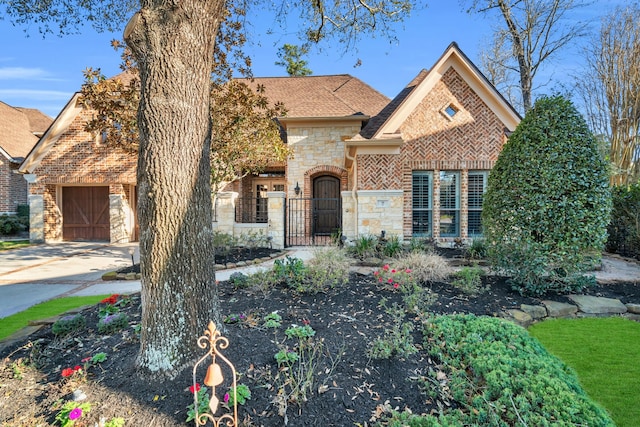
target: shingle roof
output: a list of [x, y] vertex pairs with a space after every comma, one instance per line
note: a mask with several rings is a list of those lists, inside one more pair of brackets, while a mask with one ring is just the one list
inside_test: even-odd
[[27, 155], [38, 139], [31, 131], [32, 125], [30, 122], [30, 115], [34, 116], [34, 122], [36, 122], [36, 114], [27, 113], [4, 103], [0, 101], [0, 148], [15, 160], [20, 159]]
[[30, 131], [35, 134], [42, 134], [46, 131], [53, 121], [53, 119], [40, 111], [36, 109], [19, 107], [14, 107], [18, 110], [24, 113], [27, 117], [29, 121], [30, 127]]
[[398, 94], [381, 112], [370, 120], [360, 133], [361, 136], [368, 139], [373, 137], [380, 128], [386, 121], [399, 107], [403, 102], [420, 83], [425, 79], [428, 74], [428, 70], [422, 69], [416, 77], [404, 88]]
[[369, 116], [375, 116], [388, 104], [389, 98], [374, 89], [360, 80], [348, 74], [334, 75], [295, 77], [262, 77], [253, 79], [252, 86], [263, 85], [265, 89], [265, 94], [272, 103], [279, 102], [283, 103], [287, 112], [285, 117], [294, 118], [319, 117], [345, 117], [360, 113]]

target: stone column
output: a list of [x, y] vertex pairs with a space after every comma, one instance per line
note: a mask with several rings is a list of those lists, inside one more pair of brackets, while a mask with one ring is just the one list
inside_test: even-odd
[[45, 241], [44, 236], [44, 195], [29, 195], [28, 198], [30, 221], [30, 226], [29, 231], [31, 243], [41, 243]]
[[110, 243], [124, 243], [129, 242], [129, 231], [127, 225], [127, 204], [122, 194], [109, 194], [109, 206], [110, 228]]
[[217, 222], [217, 232], [228, 234], [232, 236], [234, 235], [235, 209], [236, 200], [238, 197], [238, 192], [219, 192], [217, 195], [216, 216]]
[[273, 249], [284, 249], [285, 245], [285, 204], [286, 200], [285, 196], [285, 192], [275, 191], [273, 192], [267, 192], [268, 202], [268, 235], [271, 239]]
[[355, 224], [357, 214], [356, 207], [357, 200], [354, 201], [354, 197], [352, 191], [341, 191], [342, 205], [342, 226], [341, 224], [342, 235], [350, 241], [357, 239], [356, 222]]

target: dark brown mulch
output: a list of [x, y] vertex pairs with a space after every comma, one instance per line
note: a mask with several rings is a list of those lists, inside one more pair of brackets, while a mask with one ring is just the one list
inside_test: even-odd
[[[215, 253], [215, 264], [224, 266], [228, 264], [237, 264], [238, 262], [263, 258], [267, 258], [281, 253], [282, 251], [275, 249], [259, 247], [260, 248], [233, 247], [228, 251]], [[116, 272], [125, 274], [130, 273], [140, 273], [140, 264], [134, 264], [134, 265], [122, 268]]]
[[[380, 289], [373, 277], [353, 273], [348, 285], [327, 293], [301, 296], [280, 288], [266, 294], [248, 290], [236, 290], [227, 282], [219, 283], [219, 290], [224, 316], [244, 314], [246, 321], [224, 325], [231, 346], [224, 353], [235, 365], [241, 376], [240, 382], [250, 387], [253, 396], [240, 410], [240, 418], [246, 420], [244, 425], [263, 426], [283, 426], [286, 419], [289, 426], [347, 426], [371, 424], [377, 415], [391, 407], [400, 409], [409, 408], [415, 413], [436, 411], [439, 405], [455, 405], [445, 386], [432, 395], [425, 394], [419, 386], [420, 380], [437, 373], [441, 367], [421, 349], [422, 339], [418, 331], [414, 331], [414, 341], [421, 351], [409, 357], [395, 357], [389, 360], [372, 360], [366, 355], [370, 344], [390, 323], [390, 317], [377, 305], [383, 296], [389, 300], [388, 305], [401, 300], [398, 293]], [[58, 403], [69, 399], [74, 391], [81, 390], [93, 407], [85, 419], [91, 427], [100, 418], [123, 417], [129, 426], [172, 426], [185, 425], [187, 405], [193, 401], [188, 389], [191, 382], [191, 369], [186, 370], [171, 382], [147, 382], [136, 377], [134, 365], [139, 343], [133, 329], [106, 336], [98, 334], [95, 327], [100, 305], [83, 311], [89, 327], [79, 335], [57, 340], [48, 327], [0, 354], [0, 424], [4, 426], [52, 425]], [[293, 324], [308, 324], [316, 331], [315, 340], [322, 340], [323, 349], [307, 401], [287, 402], [286, 412], [275, 401], [283, 376], [274, 359], [274, 355], [285, 340], [284, 329]], [[506, 309], [519, 307], [521, 303], [538, 304], [539, 299], [523, 297], [511, 290], [502, 277], [486, 277], [489, 290], [474, 298], [463, 295], [447, 283], [433, 283], [430, 288], [439, 295], [430, 310], [434, 313], [471, 313], [494, 316]], [[625, 302], [640, 303], [640, 284], [622, 283], [601, 286], [588, 290], [589, 294], [618, 298]], [[61, 378], [62, 369], [79, 365], [81, 360], [100, 352], [108, 353], [107, 361], [90, 368], [86, 380]], [[132, 325], [138, 324], [140, 317], [140, 296], [134, 295], [131, 304], [124, 307]], [[282, 316], [282, 327], [276, 330], [264, 328], [262, 318], [275, 310]]]

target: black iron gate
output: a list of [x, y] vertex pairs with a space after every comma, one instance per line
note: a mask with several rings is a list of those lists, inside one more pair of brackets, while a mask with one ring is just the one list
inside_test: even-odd
[[342, 220], [342, 207], [340, 198], [294, 198], [287, 200], [286, 206], [285, 225], [286, 246], [300, 246], [327, 245], [338, 239], [341, 228]]

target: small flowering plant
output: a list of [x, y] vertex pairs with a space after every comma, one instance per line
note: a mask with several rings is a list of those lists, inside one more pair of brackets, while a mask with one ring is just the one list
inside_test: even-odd
[[71, 401], [66, 403], [65, 403], [54, 419], [63, 427], [70, 427], [74, 426], [77, 421], [90, 411], [91, 407], [90, 403], [87, 402], [79, 404], [78, 402]]
[[247, 319], [247, 317], [244, 313], [234, 314], [227, 315], [223, 320], [224, 323], [229, 324], [233, 324], [237, 323], [242, 322]]
[[119, 312], [121, 308], [126, 306], [132, 302], [132, 298], [128, 295], [113, 294], [99, 302], [105, 305], [99, 309], [99, 316], [103, 317], [109, 314], [113, 314]]
[[105, 335], [112, 334], [128, 327], [129, 325], [128, 321], [128, 317], [125, 313], [121, 312], [117, 312], [113, 314], [108, 314], [100, 318], [97, 324], [98, 332]]
[[223, 400], [224, 404], [228, 407], [234, 406], [234, 394], [238, 405], [245, 405], [246, 401], [251, 399], [251, 392], [248, 386], [243, 384], [238, 384], [235, 388], [235, 394], [234, 391], [234, 387], [231, 387], [228, 392], [224, 394]]
[[[209, 403], [210, 401], [210, 396], [207, 387], [201, 385], [197, 383], [189, 387], [189, 391], [192, 395], [195, 394], [196, 399], [198, 408], [197, 411], [198, 415], [206, 413], [210, 413]], [[192, 403], [186, 408], [188, 409], [186, 422], [189, 422], [195, 419], [196, 415], [196, 411], [194, 403]]]
[[73, 367], [74, 368], [69, 367], [62, 369], [61, 374], [62, 377], [65, 378], [76, 377], [80, 377], [84, 376], [84, 372], [83, 368], [79, 365], [77, 365]]
[[397, 269], [390, 267], [388, 264], [383, 266], [380, 270], [375, 271], [374, 274], [378, 281], [384, 288], [392, 290], [399, 290], [401, 291], [413, 287], [415, 280], [411, 274], [411, 269]]

